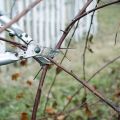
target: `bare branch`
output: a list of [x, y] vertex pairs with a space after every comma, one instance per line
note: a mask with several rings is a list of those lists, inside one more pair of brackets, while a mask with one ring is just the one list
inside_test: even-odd
[[50, 58], [48, 58], [50, 61], [58, 67], [65, 71], [67, 73], [74, 78], [85, 87], [90, 91], [96, 96], [99, 98], [101, 99], [99, 100], [101, 100], [113, 109], [117, 112], [120, 113], [120, 108], [116, 106], [110, 101], [106, 99], [106, 98], [101, 95], [101, 93], [100, 93], [96, 90], [95, 89], [93, 86], [89, 85], [86, 81], [82, 80], [81, 80], [74, 74], [72, 74], [74, 73], [69, 71], [59, 64], [52, 59]]
[[[65, 31], [57, 44], [55, 48], [58, 49], [59, 49], [61, 45], [72, 28], [76, 22], [77, 21], [88, 14], [94, 11], [107, 6], [113, 4], [115, 4], [115, 2], [113, 3], [114, 2], [104, 5], [101, 6], [91, 10], [86, 13], [85, 11], [88, 6], [92, 1], [93, 0], [90, 0], [90, 1], [86, 3], [84, 7], [83, 8], [85, 9], [81, 9], [84, 11], [79, 12], [79, 13], [75, 18], [68, 26], [65, 30]], [[105, 99], [107, 98], [105, 98], [91, 86], [85, 81], [80, 80], [77, 76], [67, 70], [60, 65], [55, 62], [50, 58], [51, 61], [56, 65], [62, 69], [70, 75], [72, 76], [84, 86], [87, 88], [98, 97], [103, 101], [117, 112], [120, 112], [119, 108], [114, 105], [109, 101]], [[47, 71], [47, 66], [44, 67], [46, 68], [43, 74], [41, 75], [45, 77], [45, 75]], [[36, 106], [36, 111], [34, 112], [33, 112], [35, 115], [36, 117], [36, 112], [37, 112], [38, 104], [40, 103], [37, 103]], [[43, 80], [42, 80], [43, 78], [41, 77], [41, 81], [45, 81]], [[39, 90], [39, 94], [41, 95], [41, 93]], [[119, 2], [120, 2], [120, 1], [116, 1], [116, 3]], [[38, 97], [38, 95], [35, 96]], [[36, 104], [36, 99], [35, 102]]]
[[11, 7], [10, 14], [10, 18], [12, 18], [13, 13], [13, 9], [15, 5], [17, 0], [14, 0], [12, 6]]
[[[56, 46], [56, 49], [60, 48], [60, 47], [62, 44], [64, 40], [72, 28], [74, 26], [75, 22], [71, 22], [66, 28], [64, 31], [63, 35], [62, 36]], [[88, 1], [84, 6], [78, 13], [73, 20], [73, 21], [84, 13], [85, 13], [86, 9], [93, 0], [88, 0]]]
[[[97, 75], [103, 70], [111, 64], [118, 60], [119, 58], [120, 60], [120, 56], [118, 56], [116, 57], [106, 64], [96, 71], [87, 81], [88, 82], [89, 82]], [[75, 91], [71, 97], [71, 99], [72, 100], [68, 101], [68, 103], [64, 106], [63, 111], [67, 108], [65, 107], [69, 107], [68, 106], [71, 102], [74, 97], [78, 94], [83, 87], [84, 86], [80, 87], [79, 87], [77, 91]]]
[[33, 2], [19, 14], [16, 16], [8, 23], [1, 28], [0, 29], [0, 33], [4, 31], [4, 30], [8, 28], [13, 24], [17, 22], [19, 20], [25, 15], [33, 8], [39, 3], [43, 0], [36, 0]]
[[28, 47], [20, 43], [14, 41], [8, 40], [4, 38], [0, 37], [0, 41], [3, 41], [13, 45], [25, 51], [27, 48]]
[[120, 2], [120, 0], [116, 0], [116, 1], [111, 2], [97, 7], [86, 12], [79, 16], [70, 23], [69, 26], [70, 26], [80, 19], [89, 14], [90, 14], [90, 13], [103, 8], [109, 6]]
[[41, 75], [41, 76], [38, 88], [35, 99], [34, 106], [33, 107], [31, 120], [36, 120], [36, 116], [38, 107], [40, 102], [42, 91], [42, 89], [44, 82], [47, 71], [48, 67], [46, 64], [43, 68]]
[[44, 114], [49, 100], [49, 96], [54, 85], [56, 80], [57, 74], [55, 74], [52, 84], [50, 86], [47, 96], [47, 98], [44, 109]]
[[120, 27], [120, 25], [119, 23], [115, 36], [115, 44], [114, 42], [115, 46], [117, 42], [117, 39]]

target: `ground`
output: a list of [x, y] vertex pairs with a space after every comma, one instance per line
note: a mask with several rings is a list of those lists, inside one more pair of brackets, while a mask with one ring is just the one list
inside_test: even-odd
[[[23, 115], [30, 117], [35, 96], [40, 76], [39, 74], [35, 81], [33, 79], [35, 75], [40, 68], [38, 63], [32, 62], [32, 64], [30, 63], [26, 66], [19, 66], [13, 67], [13, 65], [9, 65], [7, 69], [3, 66], [0, 75], [0, 120], [20, 120], [20, 116]], [[120, 15], [119, 13], [120, 9], [120, 5], [113, 5], [113, 6], [99, 10], [97, 14], [98, 16], [98, 22], [99, 24], [98, 29], [98, 33], [94, 36], [93, 43], [91, 47], [94, 52], [90, 53], [88, 50], [86, 56], [86, 78], [88, 79], [101, 67], [111, 60], [119, 55], [120, 49], [119, 50], [120, 44], [120, 35], [118, 35], [116, 46], [115, 43], [115, 36], [118, 26], [120, 23]], [[68, 101], [71, 99], [71, 96], [81, 85], [77, 82], [71, 77], [62, 71], [57, 77], [56, 81], [49, 98], [49, 101], [46, 112], [50, 115], [49, 118], [51, 117], [50, 112], [54, 113], [55, 112], [60, 112]], [[119, 89], [120, 83], [120, 72], [119, 74], [120, 66], [120, 61], [118, 60], [112, 64], [97, 75], [92, 79], [90, 83], [105, 96], [109, 99], [113, 101], [114, 103], [119, 104], [120, 100], [120, 93]], [[65, 119], [70, 120], [116, 120], [117, 115], [110, 107], [103, 103], [96, 97], [91, 93], [87, 91], [88, 95], [87, 98], [88, 104], [88, 108], [84, 107], [77, 110], [69, 114], [69, 116]], [[72, 70], [82, 79], [83, 78], [82, 65], [82, 56], [84, 45], [84, 38], [76, 45], [74, 42], [71, 47], [76, 48], [69, 50], [68, 57], [71, 61], [65, 59], [63, 64], [67, 69]], [[49, 70], [46, 78], [43, 90], [42, 98], [38, 112], [38, 118], [40, 118], [43, 113], [44, 108], [47, 95], [47, 93], [55, 75], [55, 67]], [[76, 106], [80, 104], [84, 97], [84, 89], [80, 89], [82, 90], [76, 96], [71, 103], [66, 109], [67, 111]], [[63, 55], [61, 55], [56, 58], [59, 62]], [[97, 101], [97, 104], [92, 104]]]

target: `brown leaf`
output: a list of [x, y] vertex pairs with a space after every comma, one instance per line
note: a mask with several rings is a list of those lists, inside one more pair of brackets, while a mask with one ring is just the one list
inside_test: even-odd
[[32, 86], [33, 82], [33, 80], [27, 80], [26, 83], [30, 86]]
[[116, 97], [120, 97], [120, 90], [116, 90], [115, 94], [113, 95]]
[[56, 73], [57, 75], [62, 72], [62, 69], [58, 67], [56, 69]]
[[14, 45], [10, 46], [13, 48], [18, 48]]
[[97, 87], [96, 84], [95, 86], [94, 84], [93, 87], [96, 91]]
[[49, 114], [51, 114], [49, 115], [55, 114], [55, 109], [51, 107], [47, 107], [45, 111]]
[[82, 103], [85, 103], [87, 99], [86, 94], [84, 94], [84, 96], [82, 98]]
[[28, 114], [26, 112], [22, 112], [21, 115], [21, 119], [19, 120], [28, 120]]
[[20, 76], [20, 73], [16, 73], [12, 74], [11, 78], [13, 79], [11, 80], [17, 81]]
[[49, 64], [51, 65], [48, 65], [48, 69], [50, 70], [52, 68], [53, 64]]
[[93, 43], [93, 37], [95, 37], [91, 34], [88, 39], [91, 44]]
[[67, 96], [67, 100], [70, 101], [72, 100], [72, 96]]
[[58, 117], [57, 115], [57, 120], [65, 120], [65, 115], [59, 115]]
[[52, 105], [53, 108], [56, 108], [58, 104], [57, 101], [54, 101]]
[[16, 100], [22, 99], [24, 97], [24, 93], [23, 92], [16, 95]]
[[94, 51], [90, 48], [88, 48], [88, 50], [90, 53], [94, 53]]
[[27, 66], [27, 59], [20, 61], [20, 65], [23, 66]]
[[87, 117], [91, 117], [92, 115], [92, 113], [88, 106], [87, 102], [85, 105], [85, 115], [86, 113]]

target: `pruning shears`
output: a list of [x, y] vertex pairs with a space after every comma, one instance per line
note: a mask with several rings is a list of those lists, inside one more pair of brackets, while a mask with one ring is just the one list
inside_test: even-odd
[[[31, 36], [30, 36], [20, 28], [18, 24], [13, 24], [11, 27], [6, 29], [7, 33], [8, 32], [10, 36], [15, 36], [21, 40], [26, 47], [26, 49], [17, 51], [15, 52], [8, 52], [0, 53], [0, 65], [4, 65], [8, 64], [13, 63], [20, 60], [25, 59], [32, 57], [38, 62], [42, 65], [48, 64], [52, 64], [51, 63], [47, 58], [49, 57], [54, 58], [59, 52], [59, 50], [57, 49], [55, 49], [44, 47], [41, 46], [32, 39]], [[11, 21], [11, 19], [1, 12], [0, 13], [0, 27], [1, 27]]]

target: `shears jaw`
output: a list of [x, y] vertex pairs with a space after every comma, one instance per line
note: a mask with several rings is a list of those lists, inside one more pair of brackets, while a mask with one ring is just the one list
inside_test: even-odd
[[[13, 24], [12, 26], [11, 24], [11, 27], [6, 29], [6, 30], [9, 34], [11, 36], [16, 36], [21, 40], [23, 41], [26, 47], [25, 49], [23, 46], [20, 46], [18, 47], [23, 49], [15, 53], [12, 53], [12, 52], [8, 54], [9, 53], [5, 53], [5, 57], [4, 55], [2, 56], [6, 59], [3, 59], [0, 64], [0, 65], [4, 64], [8, 64], [22, 59], [26, 59], [32, 57], [38, 62], [39, 62], [41, 66], [42, 65], [51, 64], [51, 62], [46, 58], [54, 58], [59, 52], [60, 51], [55, 49], [43, 47], [39, 46], [39, 43], [35, 43], [31, 37], [26, 33], [22, 30], [21, 29], [17, 24]], [[1, 23], [0, 27], [4, 27], [2, 26], [10, 22], [12, 20], [6, 16], [3, 12], [0, 11], [0, 23]], [[5, 61], [7, 62], [4, 62]]]

